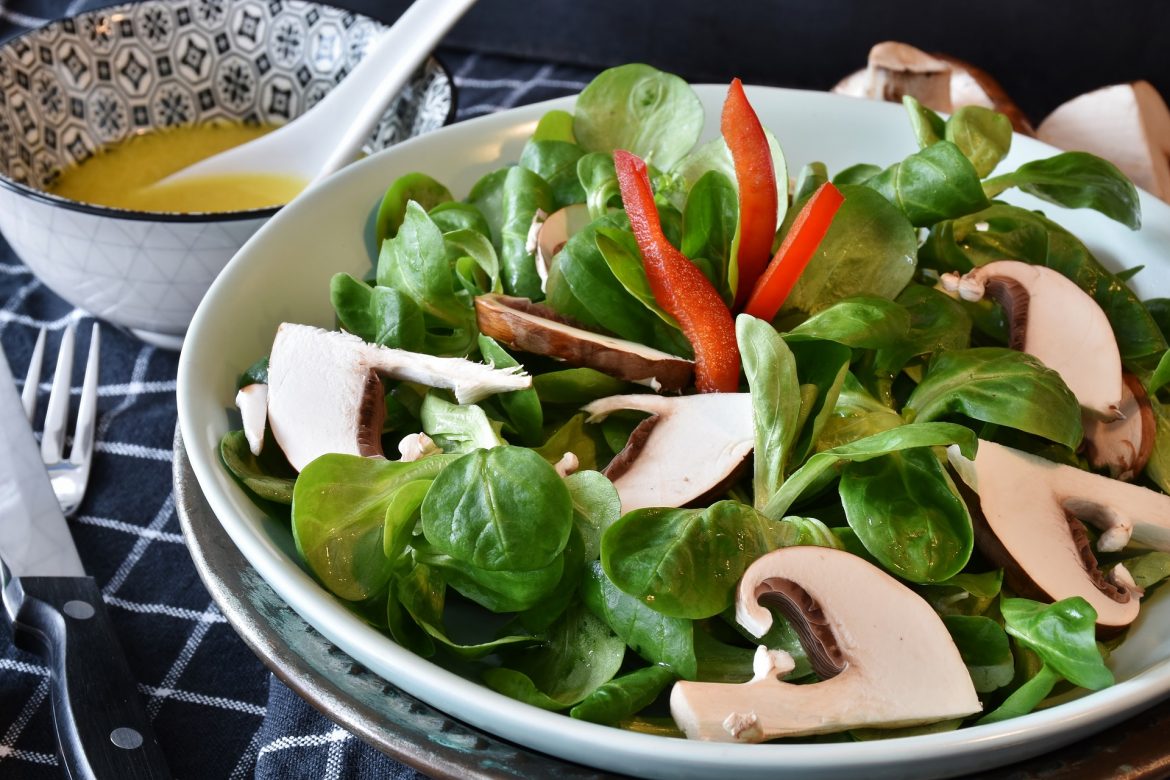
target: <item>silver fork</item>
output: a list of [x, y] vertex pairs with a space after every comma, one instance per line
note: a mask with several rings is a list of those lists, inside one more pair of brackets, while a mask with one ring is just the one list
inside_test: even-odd
[[[62, 511], [68, 517], [78, 509], [86, 490], [93, 454], [100, 351], [100, 329], [95, 321], [91, 331], [90, 347], [83, 381], [76, 423], [68, 460], [64, 459], [65, 432], [69, 414], [71, 383], [76, 326], [73, 322], [67, 327], [62, 337], [47, 409], [41, 443], [42, 458]], [[22, 403], [31, 423], [35, 413], [46, 335], [43, 327], [35, 344], [22, 393]]]

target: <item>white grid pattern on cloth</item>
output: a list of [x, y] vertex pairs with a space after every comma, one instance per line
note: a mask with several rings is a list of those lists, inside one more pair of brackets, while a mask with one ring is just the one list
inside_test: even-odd
[[[241, 713], [256, 724], [266, 712], [262, 703], [182, 689], [178, 684], [193, 655], [212, 626], [227, 622], [204, 592], [204, 607], [198, 609], [141, 600], [141, 593], [125, 594], [122, 590], [139, 565], [158, 544], [172, 547], [184, 542], [177, 530], [173, 493], [169, 488], [169, 469], [164, 469], [163, 492], [157, 510], [146, 526], [129, 518], [83, 514], [74, 520], [75, 527], [83, 526], [133, 539], [133, 543], [103, 587], [103, 598], [115, 619], [118, 612], [169, 618], [188, 626], [186, 642], [159, 685], [139, 684], [140, 692], [149, 699], [151, 714], [156, 716], [165, 701], [178, 701], [207, 709]], [[33, 722], [47, 722], [48, 696], [48, 670], [31, 655], [9, 653], [0, 659], [0, 689], [3, 701], [22, 701], [20, 708], [0, 721], [0, 775], [15, 777], [30, 775], [39, 768], [53, 768], [45, 777], [56, 776], [57, 759], [45, 734], [30, 735], [25, 731]], [[100, 386], [98, 399], [115, 402], [112, 408], [99, 402], [96, 452], [100, 455], [122, 459], [171, 462], [171, 450], [107, 438], [123, 415], [133, 416], [138, 410], [161, 398], [173, 406], [173, 379], [159, 381], [150, 378], [155, 349], [135, 346], [131, 339], [121, 337], [122, 353], [135, 350], [129, 379]], [[0, 280], [21, 285], [6, 301], [0, 324], [7, 352], [10, 340], [27, 342], [44, 323], [57, 336], [68, 323], [85, 318], [84, 313], [74, 309], [51, 320], [20, 314], [33, 297], [58, 308], [67, 306], [39, 284], [25, 267], [10, 259], [8, 265], [0, 261]], [[103, 355], [103, 371], [111, 343], [118, 346], [120, 333], [107, 337]], [[8, 699], [14, 683], [25, 690], [21, 699]], [[42, 408], [50, 383], [42, 383], [38, 388]], [[27, 737], [35, 737], [35, 747], [22, 744]], [[24, 332], [3, 334], [5, 325]], [[168, 358], [168, 371], [173, 374], [174, 357]], [[19, 373], [22, 365], [13, 360], [13, 370]], [[18, 678], [28, 679], [22, 687]], [[91, 495], [101, 490], [93, 486]]]
[[[150, 631], [169, 638], [167, 656], [161, 650], [148, 652], [149, 668], [134, 668], [172, 768], [184, 776], [245, 778], [251, 776], [352, 777], [360, 766], [364, 777], [404, 777], [410, 774], [278, 687], [276, 693], [292, 700], [294, 722], [268, 722], [269, 675], [224, 625], [226, 621], [200, 587], [198, 597], [166, 591], [166, 583], [148, 582], [161, 588], [158, 594], [145, 591], [141, 580], [183, 554], [169, 478], [170, 451], [159, 427], [174, 426], [175, 356], [149, 348], [116, 331], [104, 337], [95, 472], [103, 463], [119, 474], [140, 472], [143, 496], [130, 509], [113, 499], [119, 493], [95, 480], [80, 515], [71, 522], [75, 538], [98, 539], [102, 550], [118, 549], [120, 557], [113, 559], [82, 547], [83, 559], [94, 574], [91, 555], [107, 567], [99, 580], [104, 600], [126, 644], [128, 627], [150, 619]], [[15, 651], [0, 640], [0, 777], [56, 778], [59, 772], [50, 731], [47, 669], [33, 656]], [[452, 71], [459, 96], [459, 120], [581, 90], [592, 74], [578, 69], [489, 56], [441, 52]], [[62, 329], [89, 316], [53, 295], [18, 262], [0, 239], [0, 339], [17, 374], [22, 373], [37, 329], [50, 330], [49, 360]], [[204, 687], [222, 652], [236, 652], [238, 686], [227, 692]], [[32, 27], [63, 13], [55, 6], [42, 18], [7, 6], [0, 0], [0, 38], [5, 24]], [[66, 13], [105, 3], [74, 0]], [[238, 739], [229, 746], [215, 740], [232, 731]], [[51, 382], [38, 386], [42, 409]], [[154, 439], [135, 437], [153, 424]], [[83, 355], [89, 326], [79, 329]]]

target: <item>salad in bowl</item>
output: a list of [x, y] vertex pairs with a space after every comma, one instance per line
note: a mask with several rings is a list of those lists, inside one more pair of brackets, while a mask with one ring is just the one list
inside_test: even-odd
[[988, 109], [964, 108], [945, 119], [907, 98], [907, 130], [920, 148], [894, 165], [806, 166], [790, 182], [782, 142], [763, 126], [738, 81], [726, 92], [719, 137], [699, 146], [704, 108], [686, 82], [642, 64], [606, 70], [579, 96], [573, 111], [551, 110], [538, 121], [518, 160], [486, 175], [460, 196], [421, 170], [390, 182], [373, 220], [378, 255], [367, 275], [337, 273], [328, 287], [337, 330], [286, 321], [253, 366], [239, 365], [240, 428], [222, 437], [220, 459], [262, 510], [289, 529], [300, 561], [318, 583], [401, 647], [534, 707], [637, 731], [730, 742], [855, 740], [996, 723], [1113, 683], [1107, 660], [1141, 612], [1142, 600], [1170, 574], [1169, 302], [1138, 299], [1122, 274], [1110, 273], [1074, 235], [1044, 215], [999, 199], [1013, 187], [1061, 207], [1093, 209], [1134, 229], [1141, 224], [1138, 192], [1111, 164], [1083, 153], [1064, 153], [1000, 171], [1013, 139], [1009, 121]]

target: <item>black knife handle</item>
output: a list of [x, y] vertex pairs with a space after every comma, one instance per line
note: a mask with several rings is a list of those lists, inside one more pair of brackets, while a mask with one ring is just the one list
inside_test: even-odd
[[39, 654], [49, 665], [53, 716], [66, 777], [76, 780], [138, 780], [144, 778], [164, 779], [171, 777], [148, 716], [94, 579], [87, 577], [21, 577], [20, 582], [25, 595], [13, 627], [18, 646]]

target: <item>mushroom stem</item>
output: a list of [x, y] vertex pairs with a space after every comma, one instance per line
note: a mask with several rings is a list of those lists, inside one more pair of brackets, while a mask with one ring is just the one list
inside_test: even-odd
[[444, 451], [426, 434], [421, 432], [409, 434], [399, 441], [398, 448], [401, 462], [413, 462], [434, 454], [440, 454]]
[[972, 516], [979, 522], [977, 540], [983, 552], [1007, 569], [1015, 588], [1054, 600], [1082, 595], [1098, 612], [1098, 628], [1106, 632], [1123, 628], [1135, 619], [1139, 610], [1137, 594], [1119, 591], [1102, 578], [1086, 542], [1077, 535], [1080, 520], [1103, 530], [1097, 548], [1104, 552], [1117, 551], [1132, 543], [1170, 552], [1170, 496], [1051, 461], [981, 439], [975, 460], [968, 460], [953, 446], [948, 451], [949, 460], [965, 484], [979, 495]]
[[807, 628], [798, 632], [807, 652], [818, 642], [832, 658], [832, 677], [813, 684], [791, 684], [777, 678], [785, 668], [758, 662], [754, 679], [744, 684], [677, 682], [671, 694], [671, 714], [690, 738], [728, 742], [758, 742], [774, 738], [828, 733], [858, 727], [889, 728], [922, 724], [971, 715], [982, 708], [958, 650], [938, 615], [922, 598], [877, 567], [849, 553], [833, 549], [807, 546], [778, 549], [756, 560], [745, 573], [736, 592], [736, 620], [756, 636], [766, 634], [774, 618], [764, 604], [778, 592], [788, 602], [792, 621]]

